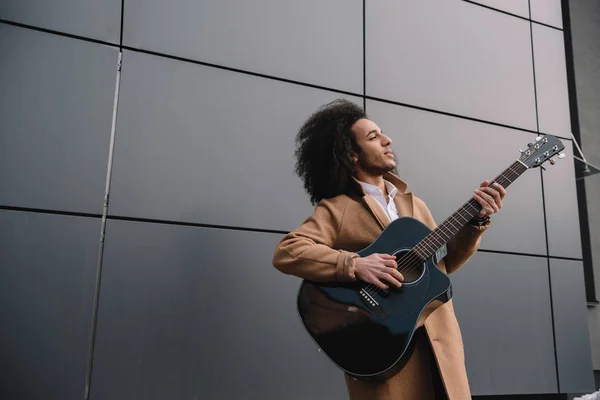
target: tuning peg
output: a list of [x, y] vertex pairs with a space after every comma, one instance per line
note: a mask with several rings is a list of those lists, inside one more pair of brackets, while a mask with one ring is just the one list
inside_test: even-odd
[[561, 159], [565, 158], [566, 155], [564, 153], [560, 153], [558, 156], [559, 159]]
[[549, 161], [551, 165], [555, 165], [556, 161], [554, 159], [550, 159]]
[[541, 136], [537, 136], [535, 140], [536, 140], [536, 142], [540, 140], [541, 140], [542, 137]]
[[530, 142], [530, 143], [527, 144], [528, 147], [532, 147], [534, 144]]

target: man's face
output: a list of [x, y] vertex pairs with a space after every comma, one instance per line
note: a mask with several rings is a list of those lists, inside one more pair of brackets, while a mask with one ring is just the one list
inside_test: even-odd
[[379, 175], [392, 170], [396, 167], [395, 157], [391, 148], [392, 141], [389, 137], [385, 136], [381, 130], [373, 121], [366, 119], [360, 119], [352, 126], [352, 130], [355, 136], [356, 142], [361, 149], [361, 153], [357, 155], [357, 164], [356, 168], [361, 170], [370, 175]]

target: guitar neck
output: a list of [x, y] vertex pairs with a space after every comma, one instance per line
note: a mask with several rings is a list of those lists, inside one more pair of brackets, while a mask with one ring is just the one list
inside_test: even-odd
[[[482, 206], [474, 199], [472, 198], [468, 201], [449, 217], [440, 224], [428, 235], [417, 244], [412, 250], [420, 258], [424, 261], [431, 257], [443, 246], [449, 241], [473, 218], [481, 212]], [[488, 184], [498, 183], [505, 188], [507, 187], [529, 168], [518, 159], [493, 180]]]

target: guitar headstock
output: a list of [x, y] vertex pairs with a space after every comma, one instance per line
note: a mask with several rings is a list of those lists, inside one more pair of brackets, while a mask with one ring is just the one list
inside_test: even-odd
[[559, 139], [551, 135], [545, 135], [543, 136], [538, 136], [535, 143], [528, 143], [528, 147], [527, 150], [520, 150], [522, 154], [519, 160], [529, 168], [539, 167], [549, 159], [552, 165], [556, 162], [551, 158], [557, 154], [559, 154], [558, 158], [562, 159], [565, 157], [564, 153], [560, 153], [565, 147]]

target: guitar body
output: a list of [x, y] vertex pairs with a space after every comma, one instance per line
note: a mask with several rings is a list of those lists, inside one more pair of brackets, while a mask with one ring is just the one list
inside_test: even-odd
[[[399, 270], [406, 279], [400, 288], [392, 287], [385, 291], [363, 282], [344, 284], [317, 283], [304, 280], [299, 291], [297, 303], [300, 316], [305, 328], [320, 348], [334, 364], [351, 377], [367, 380], [385, 380], [399, 372], [409, 359], [412, 352], [411, 340], [416, 329], [421, 326], [428, 315], [451, 298], [451, 284], [449, 278], [436, 267], [434, 259], [423, 261], [416, 260], [415, 267], [408, 271], [403, 271], [401, 264]], [[362, 258], [374, 253], [397, 255], [396, 262], [432, 231], [426, 226], [414, 218], [399, 218], [392, 222], [372, 244], [358, 253]]]

